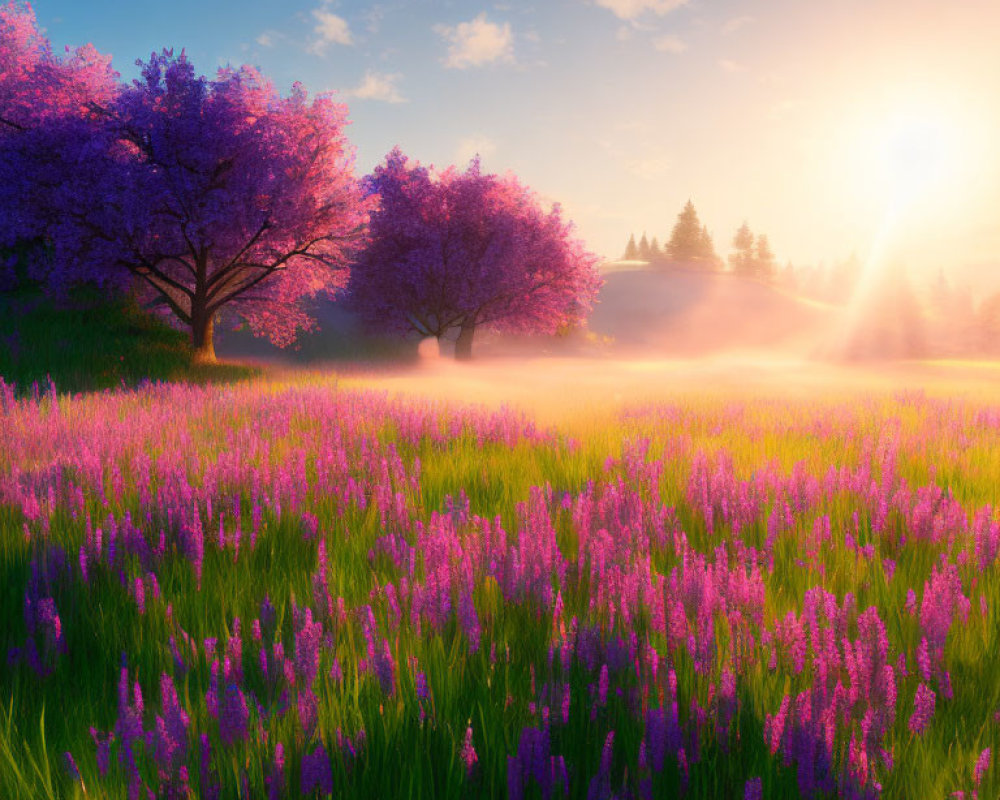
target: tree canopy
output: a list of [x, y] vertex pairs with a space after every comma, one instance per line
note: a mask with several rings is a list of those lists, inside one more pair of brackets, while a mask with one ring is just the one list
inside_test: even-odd
[[456, 357], [469, 358], [475, 329], [482, 327], [498, 330], [551, 333], [565, 325], [582, 321], [600, 285], [595, 256], [585, 250], [557, 205], [546, 212], [536, 196], [511, 175], [500, 176], [483, 173], [476, 159], [464, 171], [451, 167], [438, 174], [410, 160], [396, 147], [367, 179], [368, 194], [380, 196], [380, 207], [372, 213], [367, 244], [354, 262], [347, 298], [371, 325], [395, 331], [439, 338], [457, 330]]
[[71, 114], [54, 114], [38, 121], [17, 143], [19, 159], [4, 154], [5, 171], [24, 194], [23, 227], [42, 229], [53, 254], [46, 264], [46, 280], [57, 287], [84, 280], [101, 285], [139, 285], [148, 299], [165, 305], [191, 331], [192, 343], [202, 359], [213, 360], [212, 331], [216, 315], [224, 309], [241, 317], [255, 333], [285, 346], [313, 322], [297, 301], [323, 290], [332, 291], [346, 283], [346, 266], [374, 200], [364, 198], [353, 174], [353, 149], [344, 137], [347, 109], [323, 94], [310, 100], [299, 84], [284, 98], [253, 67], [223, 68], [212, 79], [197, 75], [184, 53], [163, 52], [140, 64], [142, 77], [108, 97], [95, 96], [88, 102], [89, 118], [84, 121]]
[[93, 103], [104, 103], [110, 100], [117, 90], [118, 73], [111, 68], [111, 57], [100, 53], [90, 44], [56, 55], [52, 50], [50, 43], [39, 31], [34, 13], [30, 6], [10, 2], [0, 8], [0, 137], [32, 128], [40, 122], [55, 117], [80, 117], [89, 114]]

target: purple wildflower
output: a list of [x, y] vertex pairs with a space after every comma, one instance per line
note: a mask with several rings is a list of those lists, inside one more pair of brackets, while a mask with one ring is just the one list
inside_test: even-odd
[[914, 700], [914, 709], [908, 724], [910, 730], [918, 735], [924, 732], [934, 713], [935, 701], [935, 693], [924, 683], [920, 683], [917, 689]]
[[467, 777], [471, 776], [474, 767], [478, 760], [477, 754], [473, 744], [473, 731], [470, 724], [466, 730], [464, 739], [460, 754], [461, 759], [465, 767]]
[[303, 795], [308, 795], [318, 789], [321, 795], [328, 795], [333, 793], [333, 780], [330, 759], [324, 747], [320, 742], [312, 754], [307, 754], [303, 756], [301, 764], [301, 791]]
[[95, 727], [91, 727], [90, 732], [91, 736], [94, 741], [96, 750], [96, 760], [98, 768], [98, 773], [102, 777], [107, 773], [110, 763], [110, 744], [114, 737], [114, 733], [108, 733], [102, 737]]
[[607, 664], [603, 664], [599, 674], [597, 704], [602, 707], [607, 704], [607, 697], [609, 685], [609, 676]]
[[221, 742], [225, 746], [230, 746], [235, 742], [246, 738], [249, 713], [246, 697], [237, 684], [228, 684], [223, 695], [219, 700], [219, 726]]
[[377, 676], [383, 692], [387, 695], [392, 696], [394, 692], [395, 684], [395, 673], [396, 665], [390, 650], [388, 641], [383, 638], [382, 648], [376, 651], [374, 657], [374, 670]]
[[980, 754], [975, 764], [973, 771], [974, 784], [978, 787], [981, 783], [984, 775], [989, 768], [991, 759], [991, 750], [988, 746]]
[[762, 779], [761, 777], [754, 777], [747, 780], [745, 784], [744, 795], [744, 800], [762, 800], [763, 796]]
[[299, 691], [297, 698], [297, 706], [299, 722], [306, 739], [310, 738], [315, 730], [318, 719], [318, 709], [317, 698], [311, 689], [307, 688]]
[[415, 683], [416, 695], [418, 699], [425, 700], [429, 698], [429, 689], [426, 674], [422, 671], [416, 672]]
[[295, 668], [296, 676], [302, 681], [301, 685], [305, 687], [311, 687], [318, 672], [322, 634], [322, 624], [313, 621], [311, 610], [307, 608], [304, 613], [303, 625], [296, 632], [294, 650]]
[[203, 733], [200, 738], [200, 781], [201, 797], [207, 800], [218, 800], [220, 793], [220, 788], [217, 776], [211, 765], [211, 747], [208, 735]]
[[273, 765], [272, 769], [265, 779], [268, 795], [268, 800], [278, 800], [285, 794], [285, 778], [284, 769], [285, 765], [284, 746], [280, 742], [275, 745], [275, 751]]

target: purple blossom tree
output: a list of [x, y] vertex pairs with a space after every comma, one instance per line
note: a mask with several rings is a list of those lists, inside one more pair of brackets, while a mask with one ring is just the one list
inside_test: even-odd
[[112, 70], [110, 57], [100, 54], [90, 43], [58, 55], [53, 53], [50, 43], [38, 30], [34, 13], [30, 5], [11, 1], [0, 7], [0, 137], [10, 136], [33, 128], [43, 121], [56, 117], [77, 117], [90, 115], [91, 103], [107, 103], [117, 91], [118, 74]]
[[572, 225], [564, 220], [558, 205], [545, 212], [537, 196], [511, 176], [484, 175], [475, 159], [463, 173], [452, 166], [439, 174], [412, 162], [396, 147], [367, 179], [368, 194], [380, 196], [381, 207], [372, 214], [368, 242], [354, 263], [348, 292], [350, 302], [368, 323], [395, 332], [440, 338], [457, 329], [456, 358], [469, 359], [475, 331], [480, 327], [498, 330], [553, 333], [561, 326], [578, 322], [585, 316], [601, 283], [595, 269], [596, 258], [572, 234]]
[[[118, 75], [111, 67], [111, 59], [88, 44], [61, 54], [53, 53], [50, 43], [39, 31], [31, 5], [9, 2], [0, 6], [0, 247], [8, 252], [25, 251], [42, 240], [44, 228], [38, 215], [29, 213], [35, 187], [33, 183], [35, 171], [52, 161], [58, 154], [38, 147], [37, 134], [41, 127], [59, 118], [79, 125], [95, 119], [93, 105], [109, 103], [118, 90]], [[6, 267], [14, 266], [12, 258]]]
[[89, 104], [99, 123], [84, 126], [72, 117], [57, 114], [31, 132], [31, 158], [21, 158], [21, 170], [30, 177], [31, 208], [53, 248], [46, 279], [59, 288], [84, 280], [103, 286], [139, 286], [147, 301], [168, 308], [189, 331], [198, 359], [214, 361], [213, 326], [220, 311], [232, 312], [255, 332], [284, 347], [315, 323], [299, 305], [302, 298], [338, 288], [346, 281], [348, 257], [362, 234], [372, 199], [364, 199], [353, 175], [353, 149], [345, 139], [346, 107], [321, 94], [310, 101], [299, 84], [284, 98], [253, 67], [223, 68], [211, 79], [197, 75], [185, 55], [166, 50], [140, 63], [142, 78], [120, 89], [110, 102]]

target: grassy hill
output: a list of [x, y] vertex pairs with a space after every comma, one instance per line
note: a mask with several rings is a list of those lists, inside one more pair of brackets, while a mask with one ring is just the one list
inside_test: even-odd
[[589, 322], [589, 329], [599, 336], [612, 338], [614, 350], [626, 353], [654, 352], [672, 356], [698, 356], [721, 351], [756, 349], [777, 349], [810, 356], [826, 347], [840, 320], [841, 309], [796, 297], [777, 288], [726, 273], [706, 273], [686, 270], [654, 271], [643, 269], [619, 269], [605, 274], [605, 282]]

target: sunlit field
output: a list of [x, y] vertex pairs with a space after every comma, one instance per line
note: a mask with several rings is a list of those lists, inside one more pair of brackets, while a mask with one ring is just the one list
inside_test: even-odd
[[0, 646], [0, 797], [420, 797], [599, 798], [998, 797], [1000, 782], [993, 760], [1000, 744], [1000, 565], [1000, 408], [990, 390], [997, 367], [942, 364], [855, 370], [765, 362], [607, 363], [603, 368], [539, 362], [533, 366], [418, 367], [403, 375], [282, 374], [226, 387], [161, 384], [89, 395], [19, 394], [0, 384]]

